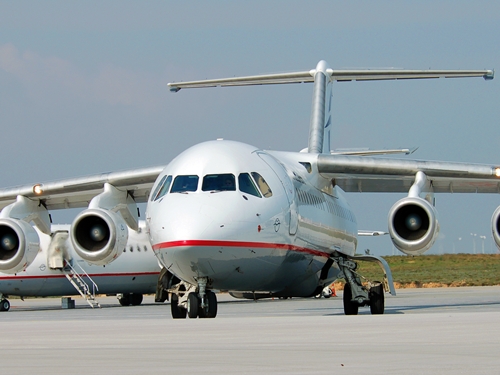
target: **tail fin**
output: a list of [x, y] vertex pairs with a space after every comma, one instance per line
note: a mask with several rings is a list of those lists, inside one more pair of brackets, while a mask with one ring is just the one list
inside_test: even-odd
[[332, 85], [334, 81], [394, 80], [399, 79], [475, 77], [482, 77], [487, 80], [493, 79], [495, 71], [489, 70], [412, 70], [394, 69], [372, 70], [334, 70], [328, 67], [327, 63], [322, 60], [317, 64], [316, 69], [307, 71], [240, 77], [185, 82], [169, 83], [170, 91], [177, 92], [183, 88], [190, 88], [258, 85], [313, 82], [314, 84], [308, 148], [308, 153], [330, 153], [331, 113]]
[[322, 60], [317, 65], [316, 69], [310, 73], [314, 76], [314, 82], [311, 117], [309, 130], [308, 153], [330, 153], [330, 147], [331, 112], [332, 79], [331, 78], [331, 70], [327, 65], [326, 61]]

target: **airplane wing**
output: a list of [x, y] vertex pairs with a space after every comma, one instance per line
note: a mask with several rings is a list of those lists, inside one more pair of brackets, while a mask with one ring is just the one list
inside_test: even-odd
[[17, 196], [20, 195], [35, 200], [39, 200], [48, 210], [53, 209], [57, 209], [87, 207], [89, 203], [94, 197], [102, 192], [105, 183], [111, 184], [116, 188], [123, 191], [127, 191], [134, 199], [137, 203], [146, 202], [148, 198], [152, 185], [165, 166], [156, 166], [147, 168], [137, 169], [118, 172], [113, 172], [94, 175], [39, 184], [24, 185], [8, 188], [0, 189], [0, 210], [15, 201]]
[[376, 231], [362, 230], [358, 230], [358, 236], [375, 236], [386, 235], [390, 233], [383, 231]]
[[439, 193], [500, 193], [500, 166], [465, 163], [382, 158], [357, 156], [319, 154], [317, 161], [318, 173], [327, 178], [334, 179], [336, 184], [347, 192], [402, 192], [407, 193], [414, 183], [417, 172], [423, 172], [434, 192]]
[[[331, 81], [356, 81], [379, 80], [415, 79], [430, 78], [447, 78], [470, 77], [482, 77], [487, 80], [493, 79], [494, 75], [494, 71], [490, 70], [414, 70], [392, 69], [356, 70], [340, 70], [326, 69]], [[193, 88], [239, 86], [294, 83], [314, 82], [315, 68], [314, 70], [289, 73], [271, 74], [229, 78], [204, 80], [172, 83], [168, 83], [171, 92], [176, 92], [183, 88]]]

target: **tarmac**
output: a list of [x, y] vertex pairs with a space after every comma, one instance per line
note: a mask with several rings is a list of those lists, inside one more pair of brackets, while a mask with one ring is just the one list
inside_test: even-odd
[[384, 315], [370, 315], [369, 308], [361, 308], [358, 316], [344, 316], [341, 291], [334, 298], [273, 300], [237, 300], [226, 294], [219, 295], [218, 318], [175, 320], [171, 318], [169, 304], [154, 304], [152, 296], [146, 296], [142, 306], [121, 307], [115, 297], [99, 297], [102, 309], [92, 309], [81, 298], [75, 298], [76, 309], [61, 309], [61, 298], [28, 299], [24, 301], [11, 299], [11, 311], [0, 313], [0, 361], [2, 372], [8, 374], [87, 374], [91, 373], [128, 374], [361, 374], [489, 374], [500, 372], [500, 287], [413, 289], [397, 290], [398, 296], [386, 295], [386, 311]]

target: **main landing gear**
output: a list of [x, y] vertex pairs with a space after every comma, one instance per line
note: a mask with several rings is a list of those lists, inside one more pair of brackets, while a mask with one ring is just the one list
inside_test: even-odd
[[119, 302], [121, 306], [127, 306], [131, 305], [133, 306], [137, 306], [141, 304], [143, 300], [143, 295], [139, 293], [125, 293], [123, 294], [118, 294], [117, 297]]
[[192, 318], [215, 318], [217, 314], [217, 301], [216, 294], [212, 291], [207, 289], [207, 278], [199, 278], [197, 286], [181, 282], [172, 287], [169, 291], [171, 294], [171, 308], [172, 318], [177, 319], [182, 319], [187, 317]]
[[10, 303], [7, 299], [3, 298], [6, 297], [0, 293], [0, 311], [9, 311], [10, 307]]
[[[345, 315], [357, 315], [360, 307], [369, 306], [371, 314], [375, 315], [384, 313], [385, 308], [384, 293], [384, 289], [388, 290], [392, 295], [396, 295], [392, 280], [392, 276], [388, 265], [384, 259], [374, 256], [358, 256], [348, 259], [340, 256], [334, 259], [342, 273], [339, 278], [343, 277], [346, 282], [344, 287], [343, 298], [344, 311]], [[385, 272], [384, 283], [378, 282], [369, 282], [366, 286], [361, 283], [360, 277], [356, 272], [357, 262], [352, 259], [357, 259], [365, 261], [378, 262]]]

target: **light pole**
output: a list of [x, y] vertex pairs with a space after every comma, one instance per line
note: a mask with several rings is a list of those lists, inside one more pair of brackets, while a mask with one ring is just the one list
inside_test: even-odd
[[470, 233], [471, 237], [472, 235], [473, 243], [473, 253], [476, 254], [477, 254], [476, 247], [475, 237], [478, 235], [475, 233]]
[[482, 254], [485, 254], [484, 246], [484, 242], [486, 238], [486, 236], [480, 236], [480, 238], [482, 241]]
[[[454, 242], [453, 240], [453, 253], [456, 254], [455, 240]], [[460, 241], [463, 239], [460, 237], [458, 237], [459, 245], [459, 252], [461, 247], [460, 245]]]

